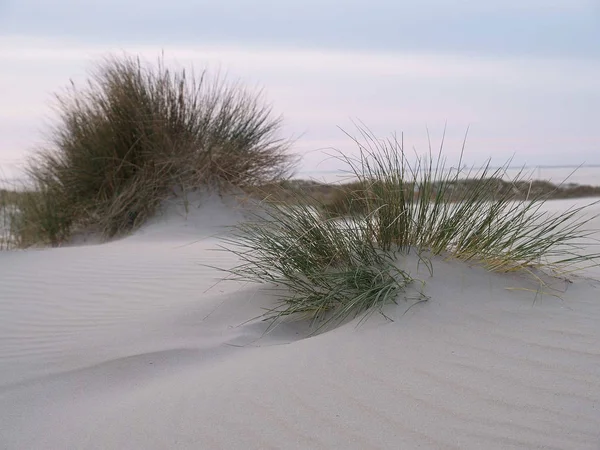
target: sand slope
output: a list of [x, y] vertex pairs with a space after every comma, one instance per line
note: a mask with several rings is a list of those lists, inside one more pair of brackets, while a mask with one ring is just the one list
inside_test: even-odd
[[432, 279], [425, 270], [419, 273], [429, 300], [407, 310], [413, 299], [385, 309], [392, 322], [377, 314], [358, 328], [355, 321], [309, 339], [304, 324], [284, 324], [265, 336], [266, 323], [254, 319], [273, 299], [255, 287], [224, 283], [214, 285], [221, 275], [206, 265], [227, 266], [235, 263], [230, 254], [215, 251], [218, 225], [235, 223], [241, 216], [212, 198], [185, 221], [172, 211], [132, 237], [110, 243], [0, 254], [0, 448], [5, 449], [430, 449], [600, 449], [600, 282], [587, 278], [574, 278], [572, 283], [555, 281], [555, 288], [565, 291], [560, 298], [512, 288], [536, 289], [535, 285], [519, 276], [497, 276], [463, 264], [436, 261]]

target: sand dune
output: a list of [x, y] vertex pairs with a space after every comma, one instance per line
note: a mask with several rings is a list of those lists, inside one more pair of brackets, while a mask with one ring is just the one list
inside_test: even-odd
[[357, 320], [311, 338], [304, 323], [283, 324], [265, 335], [268, 324], [256, 318], [274, 299], [258, 288], [226, 282], [214, 285], [222, 274], [210, 266], [226, 267], [236, 263], [232, 254], [215, 251], [220, 226], [235, 223], [242, 216], [215, 198], [207, 199], [185, 219], [176, 205], [131, 237], [101, 245], [75, 245], [63, 248], [0, 253], [0, 449], [433, 449], [600, 449], [600, 281], [600, 270], [590, 271], [569, 281], [553, 280], [560, 297], [536, 294], [537, 284], [518, 275], [494, 275], [464, 264], [435, 260], [433, 277], [425, 270], [412, 274], [425, 281], [423, 290], [430, 300], [413, 306], [415, 295], [385, 309], [392, 322], [378, 313], [357, 328]]

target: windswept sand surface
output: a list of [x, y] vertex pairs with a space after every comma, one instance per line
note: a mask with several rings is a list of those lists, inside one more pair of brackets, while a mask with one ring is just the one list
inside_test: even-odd
[[[355, 321], [309, 339], [304, 324], [286, 324], [263, 336], [267, 323], [253, 319], [274, 300], [256, 288], [229, 283], [214, 284], [222, 275], [206, 265], [226, 267], [236, 264], [231, 254], [216, 251], [218, 226], [237, 222], [241, 216], [212, 199], [185, 221], [172, 211], [129, 238], [107, 244], [0, 253], [0, 449], [388, 449], [600, 449], [600, 282], [587, 278], [572, 278], [573, 284], [555, 280], [554, 287], [563, 291], [562, 298], [535, 295], [536, 285], [520, 276], [491, 275], [463, 264], [435, 261], [433, 278], [424, 270], [418, 272], [429, 300], [408, 309], [415, 299], [402, 300], [384, 311], [394, 322], [376, 314], [358, 328]], [[552, 202], [550, 207], [569, 206], [569, 202]], [[598, 270], [585, 276], [600, 277]]]

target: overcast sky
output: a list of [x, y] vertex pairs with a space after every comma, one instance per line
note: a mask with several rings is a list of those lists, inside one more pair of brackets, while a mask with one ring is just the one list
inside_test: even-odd
[[413, 0], [339, 0], [170, 1], [0, 0], [0, 169], [13, 174], [26, 152], [40, 143], [45, 126], [54, 117], [49, 107], [52, 96], [72, 79], [82, 80], [93, 62], [107, 53], [125, 51], [153, 60], [163, 49], [168, 60], [180, 66], [219, 68], [252, 87], [262, 87], [275, 112], [285, 117], [285, 133], [299, 138], [295, 149], [305, 155], [301, 171], [309, 173], [336, 168], [320, 149], [332, 146], [347, 152], [354, 150], [337, 126], [351, 130], [351, 119], [361, 119], [379, 135], [405, 131], [405, 142], [425, 152], [427, 126], [437, 141], [447, 120], [449, 137], [446, 152], [450, 159], [458, 154], [465, 129], [470, 126], [466, 160], [478, 164], [490, 157], [498, 164], [515, 154], [515, 164], [561, 164], [600, 163], [600, 0]]

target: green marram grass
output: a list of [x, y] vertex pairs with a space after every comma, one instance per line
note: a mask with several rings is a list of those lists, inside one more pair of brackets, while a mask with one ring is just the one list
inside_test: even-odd
[[[481, 170], [448, 169], [442, 156], [443, 140], [437, 155], [433, 155], [431, 146], [427, 158], [418, 158], [411, 164], [407, 158], [402, 139], [378, 139], [367, 129], [359, 127], [359, 138], [351, 137], [359, 150], [359, 158], [342, 157], [365, 188], [354, 194], [350, 202], [359, 198], [365, 211], [363, 216], [372, 237], [382, 249], [421, 254], [442, 255], [465, 261], [477, 262], [492, 271], [503, 272], [538, 266], [566, 271], [572, 265], [596, 264], [599, 254], [587, 254], [582, 246], [592, 243], [587, 239], [595, 232], [584, 228], [595, 216], [585, 217], [584, 210], [598, 202], [567, 210], [559, 214], [551, 214], [541, 209], [552, 193], [534, 195], [520, 201], [516, 189], [498, 190], [498, 179], [503, 177], [509, 164], [492, 171], [488, 164]], [[522, 185], [523, 171], [512, 179], [513, 186]], [[462, 164], [464, 142], [458, 167]], [[461, 180], [467, 178], [467, 189]]]
[[267, 282], [276, 290], [281, 304], [266, 313], [266, 318], [281, 319], [287, 316], [309, 317], [321, 327], [384, 305], [395, 300], [399, 293], [412, 281], [406, 273], [396, 268], [392, 252], [381, 251], [373, 240], [367, 237], [368, 230], [364, 221], [356, 221], [352, 219], [323, 219], [311, 204], [313, 200], [298, 194], [294, 206], [269, 200], [263, 203], [259, 212], [253, 214], [249, 220], [235, 227], [224, 239], [224, 248], [235, 253], [243, 263], [228, 272], [238, 281]]
[[[560, 214], [549, 214], [541, 209], [548, 197], [540, 195], [517, 201], [515, 191], [510, 189], [498, 190], [498, 179], [504, 175], [505, 168], [491, 171], [488, 166], [479, 171], [447, 170], [442, 155], [443, 141], [436, 156], [430, 147], [428, 156], [410, 164], [401, 138], [378, 139], [366, 128], [358, 127], [359, 137], [350, 137], [358, 148], [358, 158], [339, 156], [350, 168], [355, 181], [345, 197], [338, 198], [335, 207], [299, 192], [293, 202], [282, 203], [268, 198], [262, 202], [250, 221], [237, 225], [225, 240], [224, 248], [237, 254], [243, 263], [227, 271], [236, 279], [267, 284], [278, 290], [280, 304], [266, 314], [269, 319], [281, 319], [286, 316], [311, 317], [317, 328], [340, 322], [365, 312], [380, 311], [385, 304], [396, 301], [413, 281], [408, 273], [401, 271], [396, 264], [398, 258], [413, 252], [431, 268], [430, 258], [437, 256], [475, 263], [495, 272], [526, 271], [541, 267], [564, 272], [583, 265], [597, 265], [600, 255], [588, 252], [592, 232], [584, 228], [594, 217], [583, 217], [584, 210], [590, 205], [570, 209]], [[512, 181], [520, 186], [521, 174]]]

